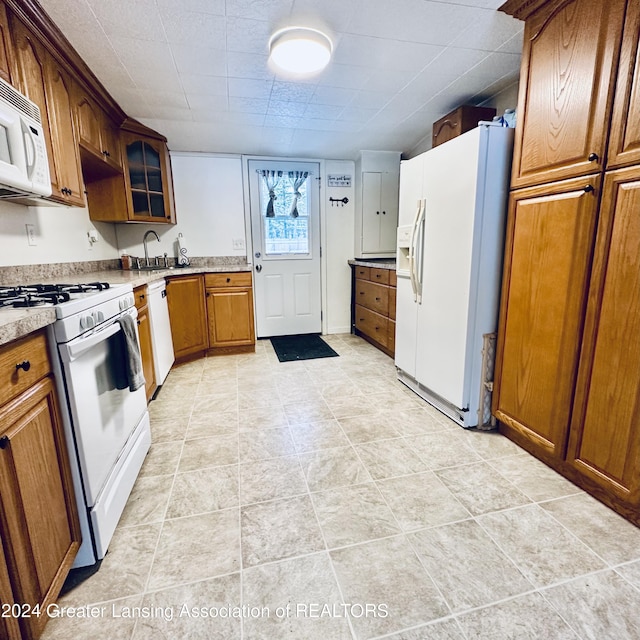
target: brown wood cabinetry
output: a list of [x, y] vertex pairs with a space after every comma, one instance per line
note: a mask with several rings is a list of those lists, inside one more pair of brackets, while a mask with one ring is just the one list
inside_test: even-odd
[[374, 267], [355, 265], [353, 269], [353, 283], [352, 306], [353, 323], [356, 334], [362, 336], [384, 352], [393, 357], [395, 349], [395, 313], [396, 291], [396, 273], [392, 270]]
[[143, 285], [134, 290], [135, 303], [138, 314], [137, 323], [140, 343], [140, 347], [147, 400], [152, 397], [157, 387], [157, 383], [155, 378], [154, 357], [149, 312], [147, 286]]
[[514, 188], [544, 183], [599, 171], [604, 165], [609, 119], [614, 89], [626, 0], [550, 0], [527, 18], [525, 26], [524, 45], [518, 107], [518, 126], [515, 139], [512, 182]]
[[205, 274], [208, 326], [210, 355], [255, 351], [255, 332], [253, 307], [252, 276], [251, 272], [237, 272], [233, 273], [225, 273]]
[[49, 165], [52, 188], [51, 199], [65, 204], [81, 206], [85, 204], [73, 115], [71, 89], [71, 77], [58, 61], [21, 21], [14, 16], [10, 16], [10, 24], [19, 76], [20, 88], [27, 97], [37, 104], [40, 109], [49, 160]]
[[198, 274], [167, 278], [167, 297], [173, 344], [176, 362], [183, 361], [204, 355], [208, 347], [207, 316], [206, 317], [204, 275]]
[[638, 51], [640, 8], [637, 2], [586, 0], [509, 0], [502, 9], [525, 20], [525, 49], [521, 79], [518, 126], [508, 223], [493, 408], [502, 432], [636, 524], [640, 524], [640, 344], [636, 338], [640, 329], [640, 113], [638, 105]]
[[11, 40], [7, 10], [5, 4], [0, 1], [0, 77], [6, 81], [12, 84], [13, 62], [13, 45]]
[[47, 354], [45, 335], [39, 332], [0, 349], [0, 376], [12, 380], [8, 391], [4, 384], [0, 412], [0, 526], [3, 556], [0, 560], [0, 602], [39, 606], [43, 615], [19, 618], [20, 635], [14, 620], [3, 620], [7, 637], [38, 638], [47, 621], [46, 608], [55, 601], [76, 555], [81, 540], [73, 488], [68, 464], [67, 451]]
[[463, 105], [440, 119], [433, 124], [432, 131], [432, 147], [435, 147], [456, 137], [478, 126], [478, 122], [482, 120], [487, 121], [491, 121], [496, 114], [496, 109], [488, 107], [478, 107], [470, 105]]

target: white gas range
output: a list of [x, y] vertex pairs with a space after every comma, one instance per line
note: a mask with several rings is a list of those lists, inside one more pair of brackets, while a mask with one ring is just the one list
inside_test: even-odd
[[54, 305], [56, 320], [49, 328], [49, 341], [77, 499], [83, 539], [74, 567], [92, 565], [103, 558], [149, 448], [151, 440], [144, 384], [132, 391], [127, 373], [127, 357], [140, 357], [138, 344], [137, 353], [129, 354], [125, 346], [123, 326], [127, 325], [126, 315], [135, 320], [137, 316], [131, 284], [109, 286], [106, 282], [89, 284], [33, 285], [18, 287], [0, 287], [0, 305], [23, 307]]

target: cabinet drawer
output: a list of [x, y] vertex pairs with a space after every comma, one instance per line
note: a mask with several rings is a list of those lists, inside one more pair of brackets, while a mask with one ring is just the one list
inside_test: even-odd
[[356, 280], [356, 304], [363, 306], [387, 317], [389, 309], [389, 287], [372, 282], [363, 280]]
[[135, 304], [137, 311], [144, 307], [148, 303], [147, 294], [147, 285], [137, 287], [134, 291]]
[[397, 287], [397, 272], [394, 270], [390, 270], [389, 275], [389, 285], [393, 287]]
[[252, 287], [252, 276], [251, 272], [232, 272], [230, 273], [213, 273], [205, 274], [205, 287], [210, 288], [241, 287]]
[[362, 266], [354, 266], [356, 279], [370, 280], [371, 268]]
[[[21, 339], [0, 348], [0, 405], [4, 404], [32, 386], [51, 371], [48, 355], [46, 337], [43, 332]], [[25, 363], [21, 368], [16, 366]]]
[[390, 270], [386, 269], [374, 268], [370, 268], [370, 280], [377, 283], [382, 284], [388, 285], [390, 278]]
[[389, 296], [388, 315], [391, 321], [396, 319], [396, 288], [389, 288]]
[[383, 346], [387, 347], [388, 341], [388, 319], [360, 305], [356, 305], [355, 325], [358, 330], [370, 337]]
[[395, 339], [396, 323], [390, 320], [388, 324], [388, 339], [387, 348], [393, 353], [395, 353]]

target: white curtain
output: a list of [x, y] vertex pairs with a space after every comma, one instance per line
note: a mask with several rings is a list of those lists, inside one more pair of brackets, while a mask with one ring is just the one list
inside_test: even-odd
[[269, 200], [267, 204], [266, 213], [265, 212], [266, 217], [275, 217], [274, 206], [274, 202], [277, 198], [275, 191], [275, 189], [279, 184], [283, 174], [283, 171], [276, 171], [262, 170], [261, 174], [269, 193]]
[[301, 196], [299, 189], [304, 183], [309, 175], [308, 171], [300, 172], [302, 171], [290, 171], [288, 174], [289, 180], [293, 188], [294, 194], [290, 213], [291, 217], [297, 218], [299, 215], [297, 207], [298, 200]]

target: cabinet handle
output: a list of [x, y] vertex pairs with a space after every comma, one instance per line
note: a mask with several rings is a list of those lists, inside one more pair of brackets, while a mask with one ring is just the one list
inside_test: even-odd
[[585, 193], [589, 193], [594, 191], [594, 187], [591, 184], [587, 184], [583, 189]]
[[31, 366], [30, 361], [26, 360], [22, 362], [15, 365], [15, 368], [17, 372], [20, 368], [21, 369], [26, 372], [29, 371], [29, 370]]
[[4, 449], [9, 445], [10, 441], [8, 436], [4, 435], [5, 436], [0, 437], [0, 449]]
[[599, 160], [599, 158], [598, 154], [594, 153], [591, 153], [588, 157], [588, 161], [593, 162], [595, 162]]
[[137, 325], [140, 326], [141, 322], [138, 318], [137, 323]]
[[378, 297], [375, 298], [376, 301], [380, 301], [381, 299]]
[[144, 294], [140, 294], [140, 298], [141, 300], [145, 298], [145, 295]]
[[227, 277], [226, 280], [227, 283], [231, 282], [231, 278], [229, 277]]
[[364, 291], [360, 291], [359, 294], [360, 295], [365, 295], [365, 292]]
[[376, 274], [376, 278], [380, 278], [382, 276], [380, 274]]

